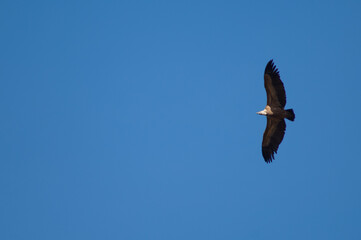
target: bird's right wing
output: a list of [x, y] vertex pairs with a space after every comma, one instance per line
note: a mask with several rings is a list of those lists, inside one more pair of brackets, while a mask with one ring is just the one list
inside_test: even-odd
[[274, 66], [273, 60], [270, 60], [266, 66], [264, 76], [264, 85], [266, 90], [267, 96], [267, 105], [271, 106], [271, 108], [274, 107], [280, 107], [284, 108], [286, 104], [286, 95], [283, 83], [280, 78], [279, 72], [275, 65]]
[[269, 163], [274, 159], [274, 154], [277, 153], [278, 148], [283, 139], [285, 132], [286, 128], [286, 124], [284, 119], [279, 119], [271, 117], [267, 117], [267, 126], [264, 133], [263, 137], [262, 146], [262, 154], [266, 162]]

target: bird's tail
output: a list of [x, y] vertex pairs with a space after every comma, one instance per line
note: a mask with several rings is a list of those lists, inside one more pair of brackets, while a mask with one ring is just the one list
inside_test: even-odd
[[285, 110], [286, 112], [286, 118], [291, 121], [294, 121], [295, 117], [295, 115], [293, 109], [289, 109]]

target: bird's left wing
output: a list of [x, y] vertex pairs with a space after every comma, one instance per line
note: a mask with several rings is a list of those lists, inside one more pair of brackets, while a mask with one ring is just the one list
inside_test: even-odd
[[286, 95], [283, 83], [280, 78], [279, 72], [276, 66], [274, 65], [273, 60], [270, 60], [267, 65], [265, 69], [264, 78], [264, 85], [266, 90], [267, 96], [267, 105], [271, 106], [271, 108], [274, 107], [280, 107], [284, 108], [286, 104]]
[[284, 137], [285, 132], [286, 128], [286, 124], [284, 119], [280, 119], [271, 117], [267, 117], [267, 126], [264, 133], [263, 137], [262, 146], [262, 154], [266, 162], [269, 163], [274, 159], [274, 154], [277, 153], [278, 148]]

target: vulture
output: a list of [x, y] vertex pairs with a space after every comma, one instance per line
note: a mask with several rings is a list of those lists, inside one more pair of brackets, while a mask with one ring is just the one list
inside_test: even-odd
[[262, 148], [262, 154], [264, 159], [266, 163], [270, 163], [274, 158], [274, 154], [277, 153], [278, 148], [284, 137], [286, 128], [285, 118], [294, 122], [295, 116], [293, 109], [289, 109], [285, 110], [284, 108], [286, 104], [286, 95], [283, 83], [280, 78], [279, 72], [271, 59], [267, 64], [265, 69], [264, 76], [264, 85], [266, 90], [267, 96], [267, 104], [264, 110], [256, 113], [267, 117], [267, 125], [263, 135]]

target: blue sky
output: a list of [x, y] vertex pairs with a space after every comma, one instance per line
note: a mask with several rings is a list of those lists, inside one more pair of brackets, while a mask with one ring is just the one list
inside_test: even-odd
[[[361, 233], [360, 116], [361, 22], [359, 1], [201, 1], [0, 1], [0, 110], [0, 239], [10, 239], [220, 239], [359, 239]], [[261, 144], [266, 118], [255, 114], [265, 107], [266, 95], [263, 85], [263, 74], [266, 63], [273, 58], [286, 87], [287, 107], [295, 109], [296, 122], [288, 122], [285, 138], [273, 163], [265, 164], [261, 153]]]

